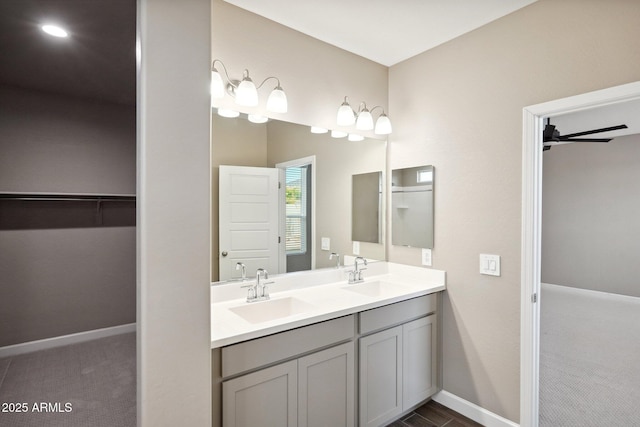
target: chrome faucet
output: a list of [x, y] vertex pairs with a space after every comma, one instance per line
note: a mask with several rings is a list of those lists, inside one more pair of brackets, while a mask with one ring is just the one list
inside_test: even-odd
[[246, 267], [244, 263], [238, 262], [237, 261], [235, 268], [236, 271], [241, 269], [241, 281], [246, 281]]
[[273, 281], [269, 282], [265, 282], [261, 281], [261, 277], [264, 280], [268, 280], [268, 271], [262, 268], [258, 268], [256, 272], [256, 280], [255, 284], [249, 284], [241, 287], [244, 288], [248, 288], [248, 292], [246, 302], [253, 302], [271, 299], [270, 298], [267, 284], [268, 285], [274, 283]]
[[[348, 283], [351, 284], [363, 282], [364, 280], [362, 276], [362, 270], [365, 270], [367, 265], [367, 260], [361, 256], [355, 258], [354, 263], [354, 270], [349, 271], [349, 276]], [[365, 267], [359, 267], [359, 261], [362, 261]]]
[[[258, 268], [256, 272], [256, 281], [254, 285], [247, 285], [248, 289], [247, 302], [252, 302], [266, 300], [270, 299], [268, 289], [268, 285], [273, 283], [273, 281], [267, 282], [269, 276], [267, 270], [262, 268]], [[260, 281], [262, 277], [263, 281]]]
[[334, 252], [332, 252], [329, 257], [330, 260], [334, 258], [337, 258], [336, 265], [336, 269], [340, 268], [340, 256], [338, 253]]

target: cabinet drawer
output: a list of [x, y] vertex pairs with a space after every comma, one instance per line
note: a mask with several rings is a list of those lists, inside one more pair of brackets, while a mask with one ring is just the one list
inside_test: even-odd
[[236, 344], [222, 348], [222, 374], [224, 378], [297, 356], [305, 353], [353, 338], [355, 334], [355, 314], [339, 318], [260, 338]]
[[437, 294], [431, 294], [365, 311], [359, 314], [359, 333], [364, 334], [406, 322], [426, 315], [435, 312], [437, 308]]

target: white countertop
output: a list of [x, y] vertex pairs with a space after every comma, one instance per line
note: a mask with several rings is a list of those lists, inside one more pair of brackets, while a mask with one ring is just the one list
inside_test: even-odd
[[[364, 283], [385, 282], [384, 292], [373, 295], [363, 294], [347, 288], [358, 285], [347, 285], [347, 272], [351, 267], [284, 274], [269, 279], [275, 283], [269, 285], [270, 301], [246, 303], [247, 289], [241, 289], [245, 285], [255, 283], [255, 280], [239, 282], [212, 284], [211, 291], [211, 348], [216, 348], [339, 317], [424, 295], [445, 290], [445, 272], [436, 270], [385, 262], [377, 262], [368, 264], [368, 269], [363, 271]], [[304, 312], [262, 322], [252, 323], [231, 310], [238, 307], [263, 304], [286, 298], [294, 298], [310, 305]]]

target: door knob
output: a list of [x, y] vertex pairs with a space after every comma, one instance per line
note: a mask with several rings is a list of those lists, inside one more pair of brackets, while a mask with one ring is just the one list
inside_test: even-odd
[[228, 254], [228, 252], [226, 251], [224, 251], [221, 253], [222, 257], [226, 257]]

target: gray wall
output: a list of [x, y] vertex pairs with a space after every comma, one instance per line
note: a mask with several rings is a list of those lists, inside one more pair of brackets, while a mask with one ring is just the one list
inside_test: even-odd
[[[447, 271], [447, 291], [443, 300], [443, 385], [445, 390], [511, 420], [518, 421], [520, 412], [521, 199], [522, 167], [522, 109], [530, 105], [640, 80], [640, 55], [630, 54], [640, 51], [640, 2], [633, 0], [541, 0], [487, 25], [390, 68], [389, 92], [390, 116], [394, 122], [394, 131], [390, 139], [390, 169], [431, 163], [437, 171], [435, 198], [435, 242], [433, 250], [433, 267]], [[479, 253], [501, 255], [501, 277], [492, 277], [479, 274]], [[420, 249], [390, 247], [389, 260], [420, 265]]]
[[[126, 220], [110, 221], [108, 215], [114, 208], [105, 208], [106, 221], [101, 227], [95, 224], [95, 203], [57, 202], [53, 203], [0, 201], [0, 346], [9, 345], [90, 330], [135, 322], [135, 209], [133, 205], [121, 206]], [[23, 192], [135, 193], [135, 107], [100, 103], [0, 85], [0, 191]]]
[[542, 282], [640, 297], [640, 263], [638, 259], [640, 252], [640, 134], [615, 139], [607, 144], [574, 143], [554, 147], [543, 155], [543, 179]]

